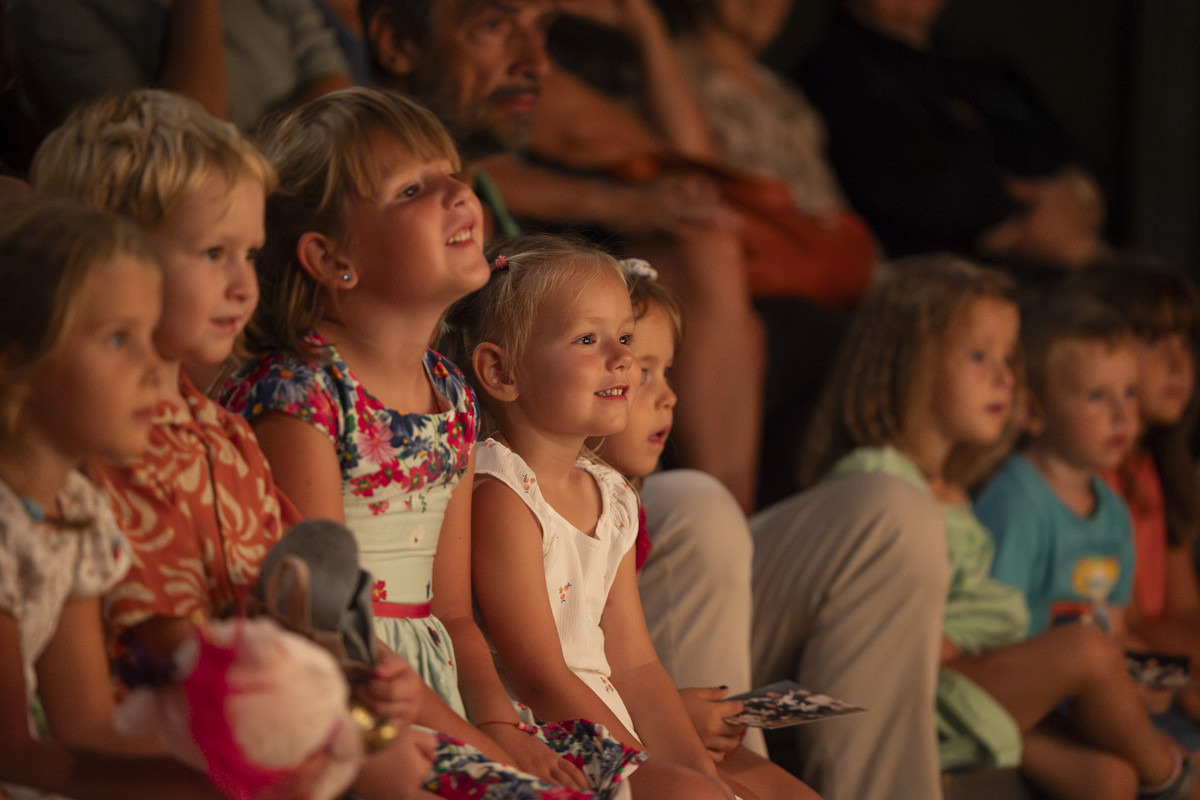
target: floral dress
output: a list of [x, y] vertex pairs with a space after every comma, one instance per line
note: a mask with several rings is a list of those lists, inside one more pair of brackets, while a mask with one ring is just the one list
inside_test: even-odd
[[[356, 537], [362, 568], [374, 575], [375, 624], [377, 637], [412, 664], [427, 683], [461, 715], [466, 715], [458, 689], [452, 644], [442, 623], [425, 608], [432, 597], [432, 567], [444, 515], [452, 492], [466, 470], [477, 430], [475, 400], [458, 370], [442, 356], [429, 349], [423, 359], [426, 372], [441, 401], [442, 411], [432, 414], [403, 414], [386, 407], [359, 383], [335, 349], [314, 333], [309, 338], [320, 358], [306, 363], [285, 354], [271, 354], [241, 369], [226, 386], [222, 401], [229, 409], [250, 419], [269, 411], [281, 412], [305, 421], [324, 434], [336, 447], [342, 478], [342, 497], [346, 524]], [[391, 617], [386, 611], [405, 608], [413, 616]]]
[[[344, 517], [358, 544], [362, 567], [375, 577], [374, 605], [376, 635], [411, 664], [451, 707], [465, 718], [450, 637], [437, 617], [425, 616], [430, 599], [433, 561], [445, 511], [452, 492], [466, 471], [477, 434], [477, 411], [474, 398], [461, 373], [449, 360], [429, 349], [423, 359], [427, 377], [440, 398], [441, 411], [433, 414], [402, 414], [385, 406], [359, 383], [336, 349], [314, 332], [308, 336], [316, 357], [306, 362], [284, 354], [271, 354], [240, 369], [223, 388], [222, 402], [231, 410], [251, 419], [270, 410], [299, 418], [321, 431], [335, 446], [341, 468]], [[585, 721], [538, 724], [536, 735], [585, 772], [594, 791], [580, 792], [543, 783], [532, 776], [491, 761], [474, 748], [442, 734], [427, 787], [443, 797], [488, 800], [615, 798], [628, 792], [624, 779], [644, 756], [609, 737], [605, 728]], [[415, 616], [387, 616], [391, 606]]]
[[[48, 737], [38, 720], [36, 696], [37, 688], [35, 665], [54, 636], [64, 605], [73, 599], [103, 595], [125, 574], [130, 565], [130, 549], [114, 520], [103, 495], [79, 472], [71, 472], [57, 499], [65, 520], [83, 523], [83, 527], [60, 527], [33, 521], [17, 494], [0, 481], [0, 610], [14, 617], [18, 625], [30, 733], [39, 738]], [[55, 797], [29, 788], [0, 784], [0, 795], [18, 799]]]

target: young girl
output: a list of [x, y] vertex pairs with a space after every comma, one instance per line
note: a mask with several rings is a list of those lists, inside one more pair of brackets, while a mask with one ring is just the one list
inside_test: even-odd
[[551, 718], [580, 716], [601, 721], [627, 745], [646, 748], [653, 756], [632, 780], [633, 791], [685, 797], [720, 796], [717, 772], [744, 797], [811, 797], [799, 781], [772, 772], [767, 762], [733, 759], [714, 765], [691, 723], [682, 702], [651, 647], [637, 593], [632, 547], [637, 528], [636, 497], [620, 475], [585, 453], [586, 439], [621, 432], [629, 420], [629, 397], [641, 379], [629, 347], [634, 331], [634, 319], [624, 275], [616, 261], [602, 252], [551, 237], [528, 236], [506, 245], [487, 288], [465, 301], [451, 316], [463, 329], [464, 352], [471, 352], [471, 371], [496, 432], [478, 451], [480, 481], [473, 499], [474, 576], [478, 602], [511, 689], [539, 715]]
[[[947, 467], [969, 449], [994, 459], [989, 450], [1004, 437], [1014, 402], [1018, 314], [1009, 280], [952, 258], [939, 257], [899, 263], [869, 295], [856, 318], [814, 426], [805, 464], [806, 474], [888, 472], [934, 492], [943, 501], [951, 566], [939, 687], [939, 733], [944, 767], [1019, 763], [1030, 778], [1055, 798], [1189, 797], [1197, 775], [1190, 761], [1152, 728], [1137, 690], [1126, 672], [1121, 649], [1094, 625], [1064, 625], [1022, 642], [1029, 616], [1019, 591], [988, 578], [994, 547], [991, 537], [970, 512], [956, 476]], [[1067, 720], [1055, 712], [1065, 702]]]
[[[15, 799], [44, 796], [29, 787], [76, 797], [220, 797], [203, 776], [165, 759], [127, 759], [89, 754], [78, 748], [128, 755], [154, 754], [153, 745], [118, 736], [107, 722], [112, 709], [98, 598], [128, 570], [132, 556], [101, 495], [75, 468], [92, 457], [127, 459], [144, 450], [164, 368], [150, 340], [161, 310], [159, 269], [134, 225], [60, 201], [29, 204], [7, 206], [0, 233], [0, 387], [0, 741], [0, 791]], [[105, 722], [85, 731], [73, 723], [89, 688]], [[39, 700], [45, 718], [33, 714]]]
[[[476, 747], [497, 762], [514, 764], [544, 781], [577, 789], [609, 790], [632, 755], [583, 724], [539, 730], [521, 720], [504, 691], [472, 612], [469, 521], [476, 423], [474, 401], [456, 367], [429, 347], [449, 304], [486, 282], [480, 206], [470, 189], [453, 176], [460, 165], [452, 143], [433, 115], [400, 96], [366, 89], [353, 89], [324, 96], [282, 119], [268, 133], [264, 147], [279, 173], [280, 187], [268, 204], [267, 241], [259, 260], [264, 297], [249, 331], [247, 345], [256, 358], [226, 384], [225, 404], [250, 419], [280, 485], [307, 516], [344, 520], [357, 537], [362, 566], [374, 575], [376, 633], [385, 644], [409, 660], [426, 681], [418, 721]], [[514, 780], [514, 792], [530, 793], [525, 777], [492, 766], [488, 782]], [[587, 776], [561, 753], [584, 763]]]
[[[199, 390], [229, 357], [259, 297], [252, 261], [263, 240], [264, 197], [275, 184], [274, 172], [261, 153], [230, 124], [215, 118], [194, 102], [169, 92], [143, 90], [82, 105], [44, 141], [33, 163], [32, 178], [37, 191], [71, 197], [132, 218], [146, 230], [149, 245], [163, 268], [162, 300], [165, 320], [155, 333], [155, 344], [167, 362], [162, 401], [155, 405], [147, 448], [136, 458], [92, 466], [92, 473], [106, 493], [134, 554], [129, 571], [105, 599], [105, 614], [113, 644], [125, 633], [162, 658], [174, 652], [199, 623], [244, 606], [266, 554], [298, 515], [273, 482], [265, 459], [245, 419], [229, 413]], [[417, 754], [410, 764], [407, 728], [420, 681], [400, 658], [377, 658], [373, 678], [356, 688], [356, 697], [377, 715], [394, 718], [404, 741], [368, 759], [356, 789], [370, 789], [372, 776], [381, 776], [388, 791], [367, 792], [375, 800], [407, 795], [429, 767]], [[88, 725], [90, 704], [78, 702], [75, 723]], [[107, 682], [95, 691], [109, 693]]]
[[639, 593], [652, 643], [662, 665], [677, 687], [681, 687], [684, 702], [709, 752], [722, 757], [743, 745], [754, 753], [767, 754], [761, 730], [723, 721], [743, 710], [740, 702], [721, 698], [750, 689], [751, 572], [751, 540], [747, 522], [736, 501], [713, 476], [694, 470], [657, 470], [672, 427], [677, 398], [671, 383], [675, 353], [683, 337], [683, 312], [676, 295], [659, 282], [656, 271], [643, 260], [625, 259], [620, 262], [626, 273], [636, 324], [632, 350], [641, 374], [624, 431], [590, 441], [588, 446], [629, 481], [639, 494], [639, 528], [634, 550]]
[[[1076, 281], [1122, 314], [1137, 337], [1139, 367], [1138, 404], [1140, 422], [1139, 443], [1118, 468], [1104, 473], [1105, 480], [1127, 501], [1133, 518], [1136, 565], [1128, 622], [1131, 634], [1153, 650], [1190, 655], [1194, 664], [1200, 664], [1200, 592], [1192, 554], [1194, 542], [1200, 530], [1200, 485], [1196, 482], [1189, 446], [1198, 408], [1195, 392], [1195, 345], [1200, 328], [1200, 293], [1184, 275], [1158, 267], [1117, 264], [1080, 272]], [[1200, 719], [1200, 673], [1193, 669], [1191, 685], [1179, 696], [1179, 707], [1194, 720]], [[1191, 741], [1200, 742], [1195, 724], [1190, 727]]]

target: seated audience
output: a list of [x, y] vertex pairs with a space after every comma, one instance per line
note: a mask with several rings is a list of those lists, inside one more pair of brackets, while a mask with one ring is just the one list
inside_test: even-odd
[[1104, 200], [1095, 180], [1081, 164], [1076, 147], [1029, 86], [1008, 64], [953, 54], [933, 29], [946, 0], [912, 3], [903, 0], [842, 0], [830, 26], [802, 67], [801, 85], [824, 116], [829, 129], [831, 158], [853, 207], [864, 216], [879, 237], [887, 254], [893, 257], [944, 249], [1001, 260], [1067, 267], [1085, 265], [1103, 251]]
[[218, 118], [230, 119], [243, 130], [250, 130], [270, 111], [304, 101], [350, 82], [347, 64], [315, 0], [177, 0], [167, 3], [154, 0], [9, 0], [9, 20], [22, 95], [43, 125], [58, 125], [77, 104], [103, 96], [152, 86], [191, 96]]

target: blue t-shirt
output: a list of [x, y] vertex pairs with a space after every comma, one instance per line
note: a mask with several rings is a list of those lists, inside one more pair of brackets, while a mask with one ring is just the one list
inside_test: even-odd
[[991, 573], [1000, 580], [1017, 586], [1025, 593], [1031, 614], [1030, 634], [1041, 632], [1049, 624], [1052, 606], [1057, 603], [1102, 600], [1121, 607], [1130, 601], [1134, 564], [1132, 525], [1126, 505], [1096, 476], [1090, 481], [1098, 503], [1090, 516], [1082, 518], [1063, 503], [1027, 459], [1014, 454], [987, 485], [974, 504], [977, 517], [992, 531], [997, 547]]

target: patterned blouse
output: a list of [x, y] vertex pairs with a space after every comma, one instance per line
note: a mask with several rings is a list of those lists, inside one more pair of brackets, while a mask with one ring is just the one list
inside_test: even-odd
[[105, 600], [105, 615], [113, 643], [122, 632], [153, 617], [183, 617], [198, 621], [222, 615], [243, 601], [255, 583], [266, 552], [300, 516], [274, 484], [266, 460], [247, 422], [200, 393], [181, 371], [179, 385], [186, 406], [163, 403], [157, 411], [147, 454], [122, 466], [93, 465], [96, 482], [107, 491], [118, 522], [133, 547], [133, 565], [126, 577]]

